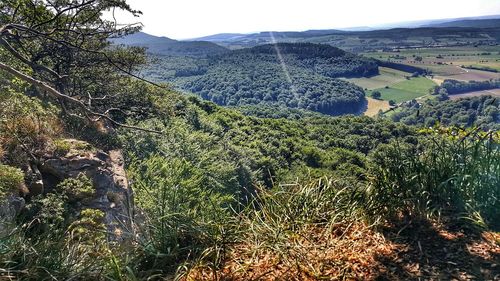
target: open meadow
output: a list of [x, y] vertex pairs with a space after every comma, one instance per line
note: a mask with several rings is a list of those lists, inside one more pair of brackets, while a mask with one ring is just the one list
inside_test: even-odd
[[375, 91], [381, 92], [381, 99], [387, 101], [392, 100], [398, 103], [418, 98], [429, 94], [430, 89], [437, 85], [434, 81], [426, 77], [416, 77], [393, 83], [395, 84], [390, 84], [384, 87], [371, 90], [367, 91], [367, 95], [371, 95]]

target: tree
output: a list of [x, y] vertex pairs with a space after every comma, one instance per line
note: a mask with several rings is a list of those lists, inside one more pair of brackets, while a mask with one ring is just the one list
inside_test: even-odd
[[381, 93], [378, 91], [374, 91], [371, 93], [371, 97], [375, 99], [380, 99], [381, 97]]
[[5, 0], [0, 3], [0, 70], [26, 82], [35, 87], [35, 96], [58, 104], [66, 115], [92, 121], [104, 120], [118, 126], [132, 127], [116, 121], [114, 117], [124, 113], [119, 106], [126, 94], [127, 89], [126, 85], [135, 69], [146, 60], [142, 49], [111, 46], [109, 39], [136, 32], [141, 28], [140, 24], [126, 25], [122, 27], [114, 20], [104, 19], [103, 13], [113, 13], [117, 10], [126, 11], [137, 17], [141, 12], [132, 9], [124, 0], [64, 0], [58, 1], [36, 0]]
[[441, 88], [439, 91], [438, 99], [439, 101], [443, 101], [449, 99], [448, 93], [446, 89], [445, 88]]
[[395, 106], [396, 104], [397, 103], [393, 100], [389, 100], [389, 102], [388, 102], [390, 106]]

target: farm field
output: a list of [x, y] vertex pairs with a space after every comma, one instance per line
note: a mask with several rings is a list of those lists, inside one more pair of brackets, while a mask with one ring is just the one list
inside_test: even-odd
[[500, 79], [500, 73], [496, 73], [492, 72], [477, 70], [465, 69], [459, 68], [463, 70], [462, 71], [462, 72], [454, 74], [442, 75], [438, 75], [433, 77], [440, 80], [451, 79], [465, 81], [475, 80], [476, 81], [484, 81], [492, 79]]
[[450, 95], [449, 96], [451, 100], [454, 100], [462, 98], [478, 96], [489, 95], [493, 96], [500, 97], [500, 89], [490, 89], [492, 90], [487, 90], [471, 92], [467, 93]]
[[478, 47], [468, 46], [466, 47], [439, 48], [405, 49], [389, 52], [378, 52], [364, 53], [365, 56], [377, 59], [411, 65], [431, 70], [434, 75], [442, 77], [442, 79], [471, 80], [479, 80], [500, 79], [500, 73], [485, 71], [465, 69], [460, 66], [485, 67], [498, 70], [500, 69], [500, 54], [498, 46], [482, 46]]
[[370, 77], [356, 78], [342, 79], [351, 82], [367, 90], [371, 90], [384, 87], [399, 82], [404, 81], [406, 76], [411, 75], [405, 72], [389, 68], [383, 67], [379, 67], [379, 75], [374, 76]]
[[435, 82], [428, 78], [424, 77], [416, 77], [409, 80], [405, 80], [388, 86], [388, 88], [380, 88], [369, 91], [368, 95], [375, 90], [381, 92], [381, 99], [386, 101], [393, 100], [398, 103], [410, 100], [424, 96], [428, 94], [431, 88], [437, 85]]
[[364, 113], [364, 115], [371, 117], [376, 116], [381, 109], [384, 112], [390, 109], [391, 107], [388, 102], [388, 101], [383, 100], [379, 100], [368, 97], [367, 98], [367, 109]]

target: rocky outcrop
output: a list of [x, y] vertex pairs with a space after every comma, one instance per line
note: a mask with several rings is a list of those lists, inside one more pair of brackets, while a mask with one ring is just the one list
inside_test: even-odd
[[110, 234], [109, 237], [114, 240], [120, 240], [125, 239], [132, 234], [133, 201], [132, 194], [126, 175], [124, 167], [124, 161], [120, 150], [114, 150], [107, 152], [101, 151], [93, 148], [84, 142], [72, 139], [64, 140], [67, 149], [57, 155], [48, 155], [43, 159], [38, 167], [42, 176], [43, 191], [48, 192], [56, 186], [58, 182], [68, 178], [75, 178], [82, 174], [86, 175], [92, 181], [95, 191], [93, 198], [81, 203], [81, 209], [88, 208], [97, 209], [105, 212], [105, 224]]

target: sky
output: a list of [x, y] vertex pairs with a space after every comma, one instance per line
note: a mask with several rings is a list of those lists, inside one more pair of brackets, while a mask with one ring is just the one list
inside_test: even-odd
[[143, 31], [156, 36], [165, 36], [175, 39], [186, 39], [221, 33], [249, 33], [261, 31], [302, 31], [312, 29], [328, 29], [365, 26], [374, 26], [389, 23], [406, 21], [449, 18], [489, 15], [500, 15], [500, 0], [347, 0], [199, 0], [126, 0], [135, 9], [141, 10], [144, 14], [137, 20], [121, 14], [117, 15], [121, 23], [139, 21], [144, 25]]

